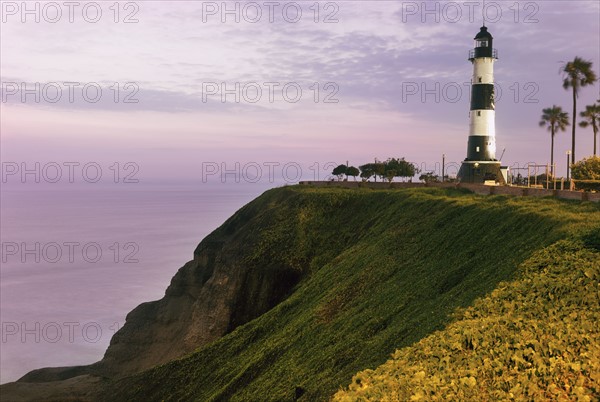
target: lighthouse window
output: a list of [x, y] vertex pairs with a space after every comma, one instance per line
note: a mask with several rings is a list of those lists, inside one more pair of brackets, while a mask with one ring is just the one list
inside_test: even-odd
[[482, 77], [478, 77], [478, 82], [481, 83], [482, 81]]
[[486, 40], [478, 40], [477, 43], [477, 47], [487, 47], [488, 45], [488, 41]]
[[477, 114], [479, 116], [481, 116], [481, 111], [478, 111]]
[[476, 148], [476, 152], [480, 152], [480, 148], [478, 145]]

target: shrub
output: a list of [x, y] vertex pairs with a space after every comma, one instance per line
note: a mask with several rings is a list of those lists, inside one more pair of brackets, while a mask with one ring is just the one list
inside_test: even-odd
[[578, 190], [589, 191], [593, 191], [600, 192], [600, 180], [574, 180], [575, 188]]
[[582, 160], [576, 163], [571, 165], [572, 178], [576, 180], [596, 180], [600, 181], [600, 157], [596, 156], [591, 157], [582, 159]]

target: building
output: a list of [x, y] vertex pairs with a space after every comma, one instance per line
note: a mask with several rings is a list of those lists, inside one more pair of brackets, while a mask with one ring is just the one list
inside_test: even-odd
[[494, 88], [494, 63], [497, 59], [497, 50], [493, 48], [493, 38], [486, 27], [482, 26], [479, 33], [475, 37], [475, 47], [469, 53], [469, 59], [473, 66], [473, 75], [471, 81], [470, 118], [469, 133], [466, 158], [462, 163], [458, 176], [459, 181], [470, 183], [482, 183], [492, 181], [501, 184], [506, 184], [505, 169], [501, 169], [501, 163], [496, 158], [495, 119]]

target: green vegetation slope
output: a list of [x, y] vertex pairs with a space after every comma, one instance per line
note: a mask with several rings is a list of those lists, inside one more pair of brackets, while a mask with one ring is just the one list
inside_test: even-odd
[[[599, 205], [544, 199], [499, 197], [483, 197], [454, 190], [428, 189], [382, 190], [356, 189], [319, 189], [297, 186], [271, 190], [244, 207], [200, 244], [207, 246], [215, 236], [222, 236], [224, 230], [241, 232], [237, 239], [252, 238], [253, 246], [244, 248], [243, 259], [246, 270], [272, 269], [277, 266], [293, 267], [298, 273], [298, 281], [287, 298], [264, 314], [238, 327], [230, 333], [185, 357], [129, 377], [105, 381], [102, 398], [106, 400], [324, 400], [351, 382], [352, 376], [358, 371], [382, 365], [396, 349], [408, 347], [451, 324], [456, 308], [466, 308], [498, 287], [499, 282], [512, 280], [518, 267], [540, 249], [600, 227]], [[573, 253], [563, 242], [555, 251]], [[474, 329], [469, 342], [479, 342]], [[587, 249], [579, 249], [583, 253], [596, 253]]]
[[337, 392], [335, 401], [373, 400], [432, 401], [530, 400], [583, 401], [600, 400], [600, 252], [600, 230], [582, 241], [562, 240], [536, 253], [521, 266], [516, 280], [502, 283], [487, 297], [477, 300], [475, 304], [459, 314], [458, 321], [413, 345], [397, 351], [391, 360], [374, 370], [365, 370], [354, 377], [348, 390]]

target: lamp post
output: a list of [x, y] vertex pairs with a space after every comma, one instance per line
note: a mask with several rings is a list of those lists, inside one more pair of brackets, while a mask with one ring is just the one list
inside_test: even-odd
[[570, 168], [569, 161], [571, 153], [571, 150], [567, 150], [569, 151], [566, 151], [567, 159], [567, 181], [569, 181], [570, 173]]

